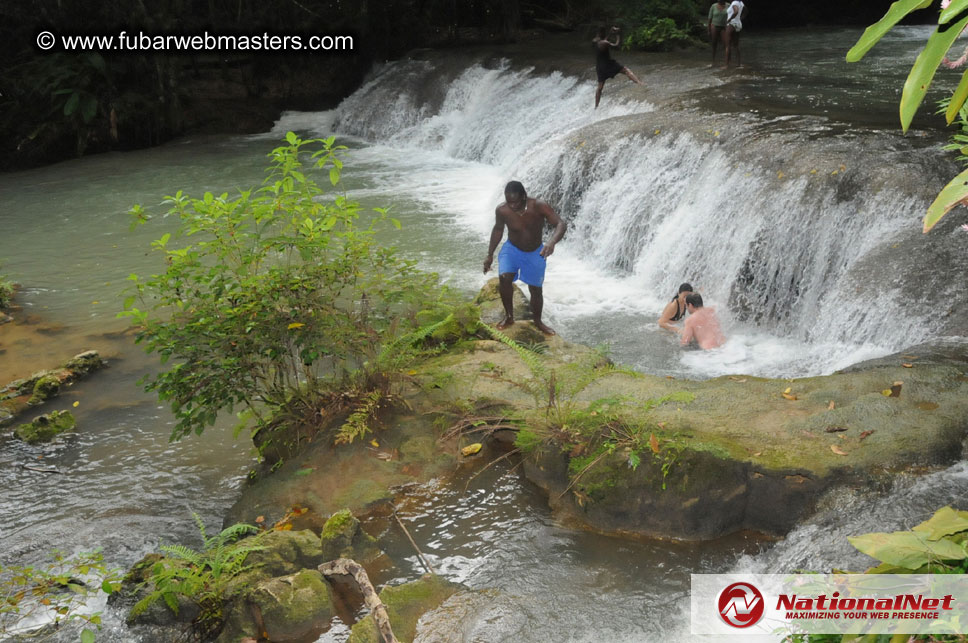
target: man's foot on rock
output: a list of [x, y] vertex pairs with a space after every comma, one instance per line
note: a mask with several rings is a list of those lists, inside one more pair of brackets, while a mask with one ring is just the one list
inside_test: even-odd
[[511, 317], [507, 317], [495, 326], [499, 330], [504, 330], [514, 324], [514, 319]]
[[546, 335], [553, 336], [551, 335], [556, 335], [556, 331], [551, 328], [540, 321], [536, 320], [535, 319], [534, 324], [540, 331]]

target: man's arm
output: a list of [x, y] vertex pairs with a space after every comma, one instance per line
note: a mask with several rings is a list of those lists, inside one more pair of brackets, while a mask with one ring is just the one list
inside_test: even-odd
[[545, 244], [540, 254], [542, 257], [546, 258], [552, 255], [556, 244], [564, 235], [567, 229], [567, 223], [546, 203], [540, 202], [539, 205], [546, 221], [550, 224], [556, 227], [549, 242]]
[[694, 329], [695, 323], [695, 318], [691, 316], [684, 322], [680, 345], [684, 346], [688, 345], [695, 337]]
[[493, 259], [493, 255], [496, 248], [503, 238], [505, 224], [500, 213], [500, 206], [495, 210], [495, 223], [491, 233], [489, 244], [488, 253], [483, 265], [483, 272], [486, 273], [490, 270]]

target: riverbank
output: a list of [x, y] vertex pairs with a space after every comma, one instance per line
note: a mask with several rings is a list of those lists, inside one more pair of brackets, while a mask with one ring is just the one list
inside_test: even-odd
[[[425, 482], [463, 467], [476, 467], [507, 454], [511, 441], [520, 453], [527, 478], [543, 489], [559, 518], [601, 533], [681, 539], [715, 539], [744, 529], [781, 536], [811, 512], [824, 492], [840, 487], [884, 488], [895, 473], [924, 470], [949, 464], [959, 459], [968, 418], [968, 363], [963, 350], [914, 350], [824, 377], [777, 379], [733, 375], [700, 382], [624, 371], [607, 365], [593, 350], [556, 337], [544, 338], [525, 320], [509, 329], [519, 343], [513, 346], [494, 339], [473, 339], [416, 367], [403, 393], [407, 410], [388, 418], [372, 443], [333, 448], [326, 440], [313, 440], [308, 448], [246, 488], [225, 522], [250, 522], [259, 514], [275, 520], [293, 505], [308, 507], [318, 523], [344, 506], [360, 513], [395, 498], [394, 489]], [[492, 284], [479, 295], [485, 321], [501, 315]], [[483, 458], [459, 455], [459, 448], [478, 441], [490, 447]]]

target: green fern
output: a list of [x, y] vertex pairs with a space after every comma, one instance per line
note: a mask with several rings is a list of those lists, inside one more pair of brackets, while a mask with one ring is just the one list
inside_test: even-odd
[[136, 618], [160, 599], [175, 614], [179, 612], [180, 597], [196, 604], [201, 609], [194, 625], [202, 633], [216, 631], [221, 625], [226, 588], [229, 582], [251, 566], [244, 565], [249, 553], [264, 549], [259, 535], [241, 540], [246, 536], [259, 531], [255, 526], [247, 524], [235, 524], [223, 530], [214, 536], [208, 536], [205, 524], [194, 511], [193, 516], [203, 542], [203, 548], [200, 552], [186, 546], [176, 544], [162, 545], [159, 549], [168, 555], [153, 566], [149, 577], [141, 587], [151, 587], [150, 591], [131, 608], [131, 617]]
[[335, 444], [342, 444], [351, 443], [357, 438], [361, 438], [371, 431], [370, 422], [376, 415], [377, 411], [384, 396], [380, 391], [371, 391], [364, 396], [364, 400], [351, 414], [340, 428], [336, 435]]

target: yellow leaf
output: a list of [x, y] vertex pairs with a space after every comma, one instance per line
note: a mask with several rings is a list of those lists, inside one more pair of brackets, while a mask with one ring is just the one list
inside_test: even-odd
[[810, 174], [814, 174], [813, 175], [817, 174], [817, 170], [816, 169], [812, 169], [814, 170], [811, 170]]
[[835, 407], [835, 403], [832, 399], [828, 404], [828, 410], [833, 410]]
[[885, 389], [883, 390], [882, 391], [882, 395], [889, 397], [893, 394], [892, 393], [891, 389]]
[[92, 302], [92, 305], [96, 305], [99, 304], [99, 301], [96, 300]]
[[474, 443], [461, 448], [461, 454], [466, 457], [478, 453], [481, 449], [483, 444], [479, 443]]
[[782, 392], [787, 393], [791, 393], [792, 389], [792, 387], [788, 387]]
[[379, 442], [375, 439], [374, 439], [370, 441], [370, 443], [373, 447], [377, 448], [380, 446]]
[[717, 137], [720, 136], [720, 130], [719, 132], [718, 130], [713, 132], [713, 135]]
[[650, 447], [654, 454], [658, 454], [660, 451], [657, 438], [654, 434], [655, 433], [651, 433], [649, 443], [650, 441]]
[[654, 134], [657, 135], [660, 133], [660, 129], [655, 129]]
[[782, 397], [788, 400], [795, 401], [798, 399], [796, 395], [793, 395], [788, 393], [784, 393], [783, 392]]
[[830, 450], [834, 453], [838, 455], [844, 456], [848, 455], [848, 454], [835, 445], [831, 445]]
[[75, 401], [72, 406], [76, 408], [77, 407], [79, 406], [79, 401]]
[[835, 170], [831, 172], [831, 176], [836, 175], [839, 173], [838, 170]]
[[777, 173], [777, 177], [778, 179], [782, 179], [784, 177], [784, 173], [782, 171], [778, 171]]
[[291, 330], [292, 329], [300, 328], [304, 326], [304, 324], [299, 322], [293, 322], [288, 325], [287, 329]]
[[412, 376], [417, 374], [417, 371], [414, 369], [412, 369], [408, 371], [407, 374]]

